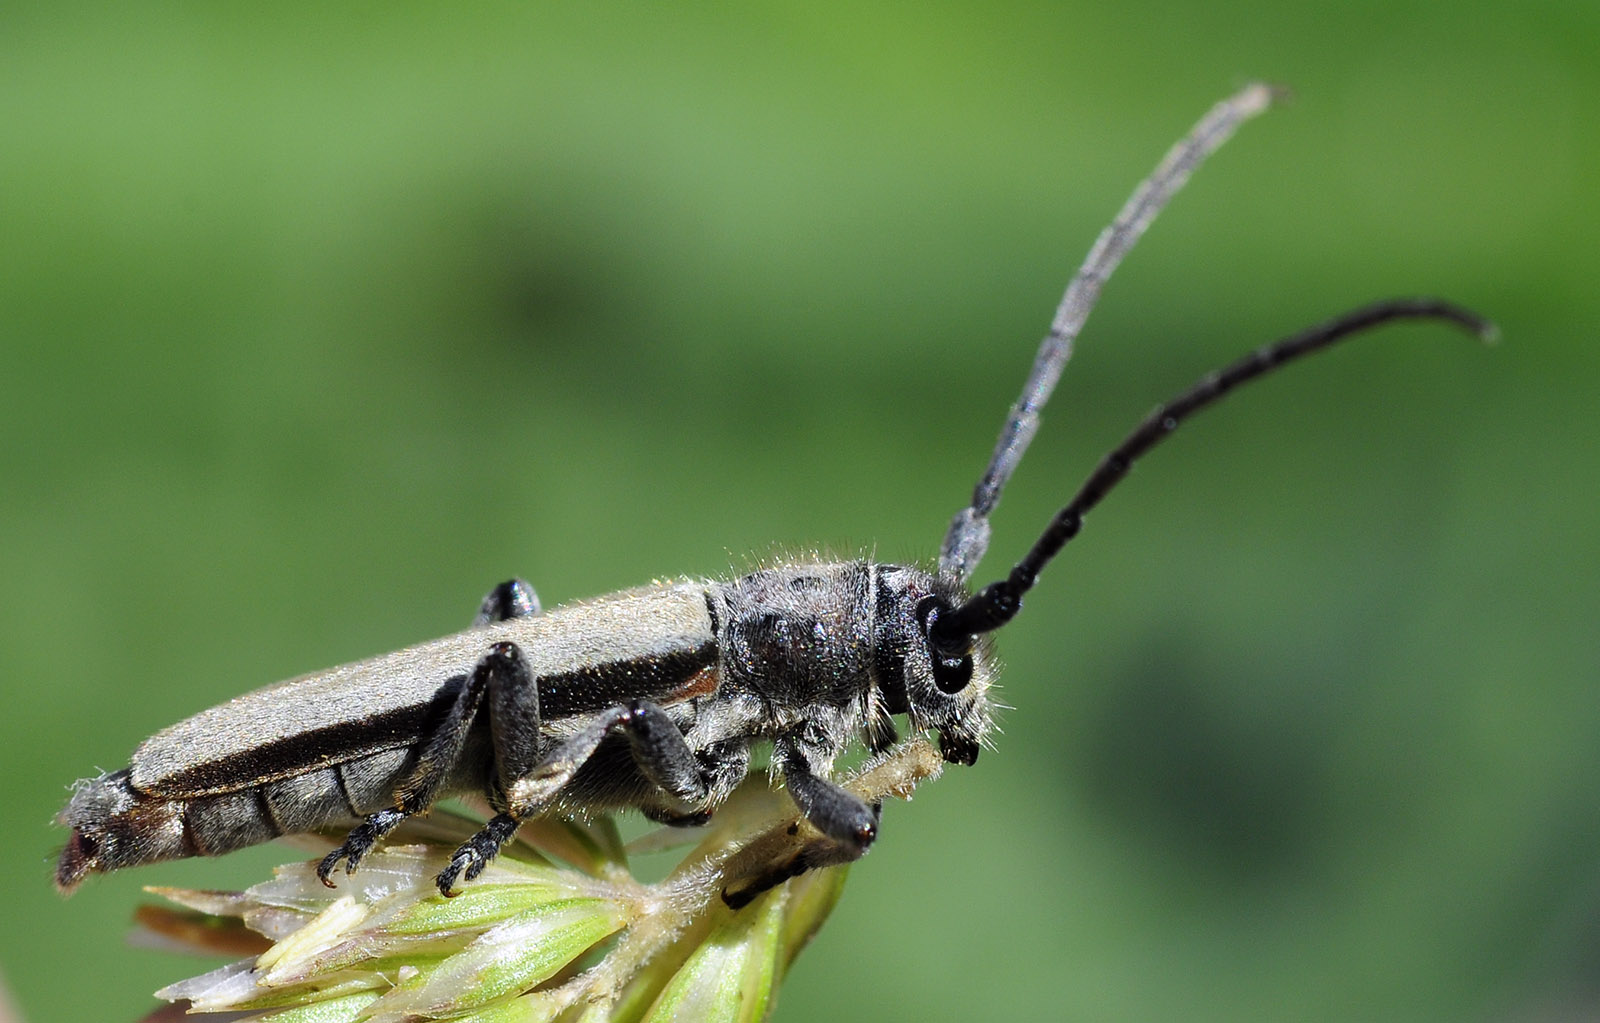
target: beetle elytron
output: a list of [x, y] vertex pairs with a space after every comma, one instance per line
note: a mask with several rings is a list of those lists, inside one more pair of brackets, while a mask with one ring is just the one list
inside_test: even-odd
[[446, 895], [477, 875], [526, 818], [547, 813], [633, 808], [671, 825], [703, 822], [747, 773], [754, 742], [771, 742], [773, 767], [805, 816], [851, 857], [864, 853], [877, 835], [878, 811], [830, 780], [833, 763], [857, 737], [876, 750], [895, 742], [894, 715], [905, 715], [912, 730], [936, 732], [945, 760], [973, 764], [992, 722], [986, 635], [1014, 617], [1041, 570], [1135, 462], [1189, 416], [1241, 384], [1301, 356], [1395, 318], [1437, 318], [1488, 337], [1493, 327], [1468, 311], [1431, 299], [1396, 300], [1365, 307], [1256, 351], [1158, 409], [1106, 458], [1009, 575], [970, 596], [965, 587], [988, 546], [988, 518], [1038, 425], [1038, 418], [1106, 277], [1188, 175], [1245, 120], [1267, 107], [1272, 90], [1254, 84], [1211, 110], [1143, 183], [1099, 240], [1070, 284], [970, 504], [953, 519], [935, 571], [865, 561], [790, 563], [727, 581], [660, 584], [543, 611], [531, 587], [514, 580], [489, 593], [470, 631], [242, 695], [160, 732], [136, 749], [129, 767], [79, 784], [58, 820], [72, 832], [56, 868], [56, 885], [68, 893], [90, 873], [187, 856], [216, 855], [286, 834], [354, 826], [318, 869], [326, 884], [341, 863], [349, 873], [393, 827], [450, 793], [483, 792], [497, 814], [455, 853], [436, 881]]

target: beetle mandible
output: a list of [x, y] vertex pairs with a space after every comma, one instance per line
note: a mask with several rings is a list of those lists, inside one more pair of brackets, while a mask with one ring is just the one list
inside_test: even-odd
[[490, 591], [469, 631], [245, 694], [161, 731], [138, 747], [127, 768], [79, 783], [58, 820], [72, 832], [56, 866], [56, 886], [69, 893], [90, 873], [194, 855], [217, 855], [287, 834], [350, 827], [347, 838], [319, 864], [318, 874], [329, 885], [341, 864], [351, 874], [386, 833], [447, 795], [482, 792], [497, 813], [453, 855], [436, 880], [446, 896], [480, 873], [522, 821], [541, 814], [631, 808], [667, 825], [703, 823], [748, 772], [755, 743], [771, 743], [771, 765], [804, 815], [850, 860], [866, 852], [878, 833], [879, 811], [829, 779], [835, 761], [855, 740], [881, 751], [896, 741], [896, 714], [918, 732], [935, 732], [945, 760], [972, 765], [991, 727], [992, 664], [986, 636], [1015, 617], [1038, 575], [1136, 461], [1195, 413], [1241, 384], [1371, 327], [1401, 319], [1435, 319], [1490, 337], [1493, 325], [1465, 309], [1434, 299], [1399, 299], [1365, 306], [1255, 351], [1158, 408], [1105, 458], [1008, 575], [970, 595], [967, 584], [988, 547], [990, 515], [1030, 441], [1076, 337], [1109, 274], [1191, 172], [1245, 120], [1267, 108], [1274, 90], [1255, 83], [1214, 107], [1143, 182], [1102, 235], [1069, 285], [969, 505], [954, 517], [934, 570], [870, 561], [799, 561], [761, 569], [733, 580], [657, 584], [543, 611], [532, 588], [516, 579]]

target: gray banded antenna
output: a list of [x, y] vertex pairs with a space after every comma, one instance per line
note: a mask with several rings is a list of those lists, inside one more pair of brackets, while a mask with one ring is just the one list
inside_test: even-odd
[[[1002, 578], [929, 621], [927, 634], [942, 662], [956, 663], [976, 635], [997, 629], [1014, 618], [1041, 570], [1080, 530], [1083, 518], [1127, 475], [1135, 461], [1171, 434], [1185, 419], [1244, 384], [1300, 358], [1387, 322], [1427, 318], [1459, 326], [1487, 341], [1497, 336], [1494, 324], [1461, 307], [1432, 298], [1400, 298], [1361, 307], [1263, 347], [1205, 377], [1187, 391], [1159, 407], [1102, 460], [1069, 503], [1057, 513], [1026, 555]], [[959, 584], [967, 584], [987, 549], [990, 533], [988, 518], [1037, 429], [1040, 413], [1059, 379], [1074, 343], [1106, 280], [1152, 220], [1201, 163], [1234, 133], [1240, 123], [1264, 111], [1278, 92], [1257, 82], [1213, 107], [1141, 183], [1108, 228], [1101, 233], [1086, 260], [1068, 286], [1017, 403], [1012, 406], [989, 463], [974, 490], [971, 504], [954, 517], [940, 553], [939, 576]]]
[[1067, 287], [1017, 402], [1012, 406], [988, 464], [974, 490], [970, 505], [955, 515], [941, 549], [939, 575], [964, 583], [969, 581], [988, 548], [991, 530], [988, 519], [1039, 426], [1039, 413], [1049, 399], [1071, 354], [1075, 340], [1099, 296], [1102, 286], [1149, 225], [1200, 164], [1228, 140], [1243, 122], [1263, 112], [1282, 91], [1263, 83], [1253, 83], [1213, 107], [1166, 155], [1150, 176], [1139, 184], [1110, 225], [1099, 235], [1087, 257]]

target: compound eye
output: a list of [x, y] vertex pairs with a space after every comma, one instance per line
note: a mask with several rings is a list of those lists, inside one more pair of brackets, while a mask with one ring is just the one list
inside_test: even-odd
[[940, 691], [951, 695], [961, 692], [971, 680], [974, 669], [973, 659], [969, 654], [958, 658], [935, 657], [933, 661], [933, 672], [935, 684]]
[[962, 691], [970, 683], [975, 666], [969, 649], [945, 652], [932, 638], [932, 629], [940, 613], [949, 609], [949, 605], [939, 597], [929, 596], [919, 603], [916, 613], [929, 651], [935, 685], [944, 694], [953, 695]]

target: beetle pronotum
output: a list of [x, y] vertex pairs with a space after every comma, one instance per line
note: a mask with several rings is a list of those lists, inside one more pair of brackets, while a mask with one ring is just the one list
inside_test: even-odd
[[1476, 314], [1435, 299], [1399, 299], [1366, 306], [1261, 348], [1157, 409], [1103, 460], [1010, 573], [969, 596], [967, 585], [988, 547], [990, 515], [1023, 454], [1101, 286], [1162, 207], [1202, 161], [1271, 100], [1272, 89], [1256, 83], [1217, 105], [1174, 147], [1101, 235], [1066, 292], [968, 506], [954, 517], [934, 570], [868, 561], [795, 561], [729, 580], [661, 583], [542, 611], [532, 588], [516, 579], [492, 590], [468, 631], [245, 694], [162, 731], [140, 745], [127, 768], [80, 783], [58, 820], [72, 831], [56, 869], [56, 884], [68, 893], [90, 873], [179, 857], [220, 854], [285, 834], [354, 826], [318, 869], [327, 884], [341, 863], [349, 873], [392, 828], [448, 794], [484, 793], [497, 814], [456, 852], [436, 880], [445, 895], [476, 876], [525, 819], [546, 813], [631, 808], [671, 825], [703, 822], [747, 773], [756, 741], [771, 743], [772, 765], [803, 814], [837, 847], [833, 860], [858, 858], [876, 838], [879, 812], [829, 779], [835, 761], [856, 738], [878, 751], [896, 741], [895, 715], [905, 715], [912, 730], [936, 732], [945, 760], [973, 764], [991, 726], [989, 633], [1012, 620], [1041, 571], [1135, 462], [1189, 417], [1238, 386], [1311, 352], [1396, 319], [1437, 319], [1488, 337], [1494, 328]]

